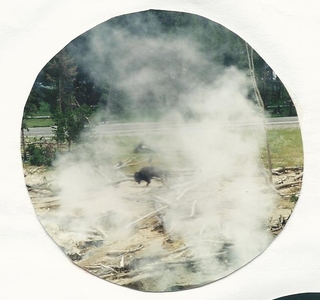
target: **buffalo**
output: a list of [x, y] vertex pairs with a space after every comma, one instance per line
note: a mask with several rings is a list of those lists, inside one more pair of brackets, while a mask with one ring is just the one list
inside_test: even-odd
[[147, 182], [147, 187], [150, 183], [152, 178], [157, 177], [155, 178], [160, 178], [163, 183], [166, 181], [168, 175], [169, 175], [168, 171], [166, 171], [154, 166], [148, 166], [144, 167], [137, 172], [135, 172], [134, 177], [135, 181], [139, 183], [139, 185], [141, 181], [143, 181]]

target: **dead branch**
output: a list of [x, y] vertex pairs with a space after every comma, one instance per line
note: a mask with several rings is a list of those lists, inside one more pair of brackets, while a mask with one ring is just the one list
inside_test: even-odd
[[84, 266], [85, 269], [90, 270], [105, 269], [107, 269], [115, 273], [120, 273], [114, 268], [116, 267], [113, 267], [101, 264], [96, 264], [98, 265], [88, 265]]
[[123, 270], [124, 268], [124, 255], [121, 256], [120, 265], [119, 263], [120, 270]]
[[279, 196], [284, 197], [286, 196], [283, 194], [275, 188], [273, 184], [269, 184], [269, 185], [273, 191], [277, 193]]
[[126, 159], [122, 161], [121, 161], [114, 166], [113, 169], [115, 170], [128, 166], [126, 165], [134, 159], [135, 158], [128, 158]]
[[150, 159], [146, 159], [133, 163], [129, 164], [129, 163], [119, 165], [117, 168], [115, 165], [114, 170], [120, 169], [125, 167], [134, 166], [145, 162], [149, 160]]
[[198, 200], [195, 200], [192, 205], [191, 213], [190, 216], [191, 218], [194, 217], [195, 213], [195, 209], [197, 201]]
[[157, 214], [158, 212], [163, 210], [167, 208], [168, 208], [168, 206], [164, 206], [160, 208], [150, 213], [149, 213], [146, 215], [133, 222], [129, 224], [125, 227], [126, 229], [134, 225], [140, 221], [153, 216]]
[[131, 248], [128, 250], [111, 250], [107, 252], [107, 255], [112, 256], [116, 256], [132, 253], [136, 252], [140, 250], [144, 247], [142, 244], [141, 244], [136, 247], [137, 248], [131, 249]]
[[109, 238], [108, 234], [102, 229], [98, 227], [96, 227], [95, 230], [102, 235], [102, 236], [107, 237]]
[[295, 181], [303, 177], [303, 172], [300, 173], [300, 174], [294, 177], [294, 181]]
[[303, 167], [295, 166], [290, 166], [286, 167], [280, 167], [272, 169], [272, 174], [275, 175], [281, 175], [281, 174], [286, 172], [289, 171], [303, 171]]
[[57, 199], [53, 199], [53, 200], [41, 202], [32, 202], [35, 208], [38, 209], [50, 208], [60, 206], [60, 201]]
[[285, 171], [303, 171], [303, 167], [295, 166], [287, 166], [289, 167], [285, 167]]
[[276, 185], [273, 187], [277, 190], [284, 188], [296, 186], [302, 184], [299, 182], [288, 182], [290, 183], [278, 184], [280, 185]]
[[286, 181], [287, 180], [287, 176], [286, 176], [275, 182], [277, 184], [275, 185], [283, 184], [285, 180]]
[[277, 175], [279, 175], [285, 171], [285, 167], [280, 167], [272, 169], [272, 174]]
[[38, 171], [41, 167], [38, 167], [34, 169], [29, 169], [28, 172], [28, 174], [33, 174]]
[[109, 183], [110, 181], [107, 177], [99, 168], [95, 167], [94, 170], [105, 180]]
[[264, 104], [256, 81], [254, 64], [253, 55], [253, 50], [250, 46], [250, 54], [249, 51], [249, 46], [246, 42], [246, 48], [248, 61], [248, 65], [251, 79], [253, 88], [256, 96], [257, 101], [259, 105], [260, 111], [262, 117], [266, 142], [266, 146], [268, 162], [269, 176], [268, 180], [270, 184], [272, 181], [272, 165], [271, 160], [270, 147], [266, 129], [265, 110]]
[[121, 279], [121, 285], [125, 286], [131, 283], [136, 282], [149, 278], [163, 275], [163, 273], [164, 265], [161, 269], [159, 264], [156, 269], [152, 266], [150, 266], [146, 268], [135, 270], [133, 270], [127, 273], [123, 273], [118, 275], [117, 278], [118, 280]]
[[119, 273], [115, 268], [110, 266], [106, 266], [101, 264], [101, 267], [108, 269], [109, 269], [114, 272], [117, 273]]
[[185, 195], [185, 194], [191, 190], [192, 190], [197, 187], [201, 184], [201, 181], [199, 181], [199, 182], [185, 189], [174, 199], [179, 200]]
[[163, 257], [168, 257], [179, 252], [182, 252], [189, 249], [189, 246], [184, 246], [184, 247], [177, 249], [171, 252], [164, 255]]
[[126, 178], [128, 177], [119, 170], [116, 170], [117, 175], [118, 173], [122, 178]]

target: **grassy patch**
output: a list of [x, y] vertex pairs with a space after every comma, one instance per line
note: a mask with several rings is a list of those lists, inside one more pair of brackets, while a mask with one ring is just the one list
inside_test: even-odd
[[[116, 159], [123, 160], [129, 157], [135, 157], [138, 161], [152, 156], [153, 163], [161, 163], [162, 165], [166, 165], [165, 158], [174, 155], [175, 159], [175, 163], [184, 165], [185, 159], [183, 153], [179, 154], [166, 149], [164, 158], [161, 149], [161, 145], [169, 145], [169, 141], [174, 142], [171, 137], [169, 137], [165, 134], [150, 134], [142, 136], [120, 136], [104, 137], [106, 144], [114, 145], [121, 151], [117, 152]], [[303, 147], [302, 143], [301, 132], [299, 128], [280, 128], [276, 129], [270, 129], [267, 133], [270, 147], [272, 163], [272, 168], [287, 166], [303, 166]], [[155, 153], [133, 153], [134, 147], [143, 141], [150, 147], [155, 147]], [[261, 149], [261, 153], [265, 166], [267, 166], [267, 153], [265, 148]], [[156, 150], [160, 147], [160, 152]]]
[[[172, 161], [176, 166], [185, 165], [186, 162], [183, 153], [178, 153], [173, 150], [166, 148], [163, 152], [162, 145], [168, 145], [175, 142], [171, 137], [165, 134], [146, 134], [142, 136], [137, 135], [127, 136], [117, 136], [103, 137], [103, 139], [106, 149], [110, 147], [116, 149], [111, 162], [115, 164], [118, 162], [130, 158], [134, 158], [134, 161], [138, 161], [152, 159], [153, 164], [160, 164], [164, 167], [172, 167]], [[280, 129], [271, 129], [267, 131], [270, 147], [272, 163], [272, 168], [287, 166], [303, 166], [303, 148], [300, 128], [284, 129]], [[141, 141], [155, 150], [155, 153], [134, 153], [134, 149]], [[267, 153], [264, 147], [261, 151], [261, 155], [266, 168], [267, 166]], [[73, 147], [83, 147], [83, 145], [73, 145]], [[95, 143], [95, 141], [91, 141], [90, 143]], [[49, 120], [40, 120], [43, 121], [51, 121]], [[174, 156], [174, 160], [170, 159]], [[33, 141], [28, 141], [32, 143]]]
[[[285, 166], [303, 166], [303, 146], [302, 141], [301, 132], [299, 128], [287, 128], [283, 129], [270, 129], [267, 133], [269, 141], [271, 156], [272, 164], [272, 168], [280, 167]], [[262, 151], [262, 155], [265, 165], [267, 165], [267, 153], [265, 147]]]
[[[270, 129], [267, 133], [270, 147], [272, 164], [272, 168], [275, 168], [285, 166], [303, 166], [303, 146], [300, 128], [282, 128], [280, 129]], [[133, 150], [136, 145], [142, 141], [151, 146], [154, 145], [161, 145], [162, 141], [167, 143], [167, 135], [153, 135], [151, 134], [142, 138], [138, 136], [119, 136], [106, 138], [106, 140], [113, 144], [116, 144], [118, 149], [121, 149], [117, 156], [118, 160], [122, 160], [134, 156], [137, 160], [144, 159], [149, 157], [153, 157], [153, 163], [160, 163], [165, 166], [167, 162], [157, 150], [155, 154], [138, 154], [134, 154]], [[170, 153], [170, 151], [166, 151], [166, 157], [173, 155], [175, 156], [175, 163], [183, 165], [185, 162], [183, 153], [178, 154], [176, 153]], [[267, 165], [267, 153], [264, 147], [261, 151], [262, 159], [266, 167]]]
[[51, 119], [26, 119], [25, 122], [28, 128], [39, 127], [49, 127], [53, 125], [53, 120]]

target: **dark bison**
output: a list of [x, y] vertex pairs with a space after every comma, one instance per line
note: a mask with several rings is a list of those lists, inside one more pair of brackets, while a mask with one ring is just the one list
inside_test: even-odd
[[135, 181], [139, 183], [139, 185], [141, 181], [146, 181], [147, 183], [147, 187], [150, 183], [152, 178], [156, 177], [161, 179], [162, 183], [163, 181], [163, 184], [169, 174], [168, 173], [168, 172], [157, 167], [151, 166], [146, 166], [148, 167], [143, 167], [140, 171], [136, 172], [135, 171], [134, 177]]

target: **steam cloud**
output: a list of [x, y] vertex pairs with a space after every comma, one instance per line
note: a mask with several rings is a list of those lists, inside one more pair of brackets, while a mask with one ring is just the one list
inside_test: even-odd
[[[259, 151], [263, 138], [262, 122], [256, 108], [248, 97], [250, 86], [247, 75], [233, 67], [224, 68], [204, 55], [199, 45], [185, 35], [180, 38], [160, 35], [139, 37], [128, 32], [97, 27], [90, 34], [90, 51], [83, 59], [88, 70], [92, 72], [97, 80], [112, 82], [111, 89], [123, 90], [131, 98], [127, 104], [133, 114], [142, 120], [153, 119], [145, 113], [150, 111], [150, 98], [159, 100], [154, 107], [161, 117], [158, 121], [180, 125], [173, 130], [167, 131], [161, 139], [155, 138], [156, 133], [142, 136], [143, 140], [151, 143], [171, 171], [178, 169], [193, 170], [193, 175], [185, 178], [173, 175], [169, 180], [171, 187], [159, 199], [159, 205], [169, 206], [163, 213], [164, 228], [171, 236], [183, 239], [186, 245], [191, 246], [196, 257], [210, 257], [210, 264], [203, 262], [203, 273], [209, 273], [213, 281], [242, 266], [261, 253], [270, 243], [271, 239], [264, 226], [272, 208], [273, 196], [264, 191], [265, 187], [259, 168]], [[137, 208], [137, 202], [123, 198], [131, 194], [106, 183], [114, 181], [113, 157], [123, 150], [100, 136], [93, 141], [60, 157], [56, 162], [56, 183], [59, 190], [62, 205], [59, 213], [60, 223], [67, 227], [84, 233], [97, 226], [102, 226], [101, 214], [110, 216], [104, 225], [111, 240], [120, 240], [131, 236], [133, 228], [124, 226], [138, 218], [134, 213]], [[223, 250], [216, 247], [222, 240], [234, 244], [229, 259], [235, 262], [230, 265], [214, 257], [214, 252]], [[254, 124], [254, 131], [245, 126], [232, 126], [238, 124]], [[167, 275], [168, 281], [175, 280], [175, 275]], [[161, 285], [169, 285], [173, 283], [162, 281]], [[106, 72], [106, 68], [111, 68], [113, 72]], [[156, 22], [151, 25], [157, 27]]]

